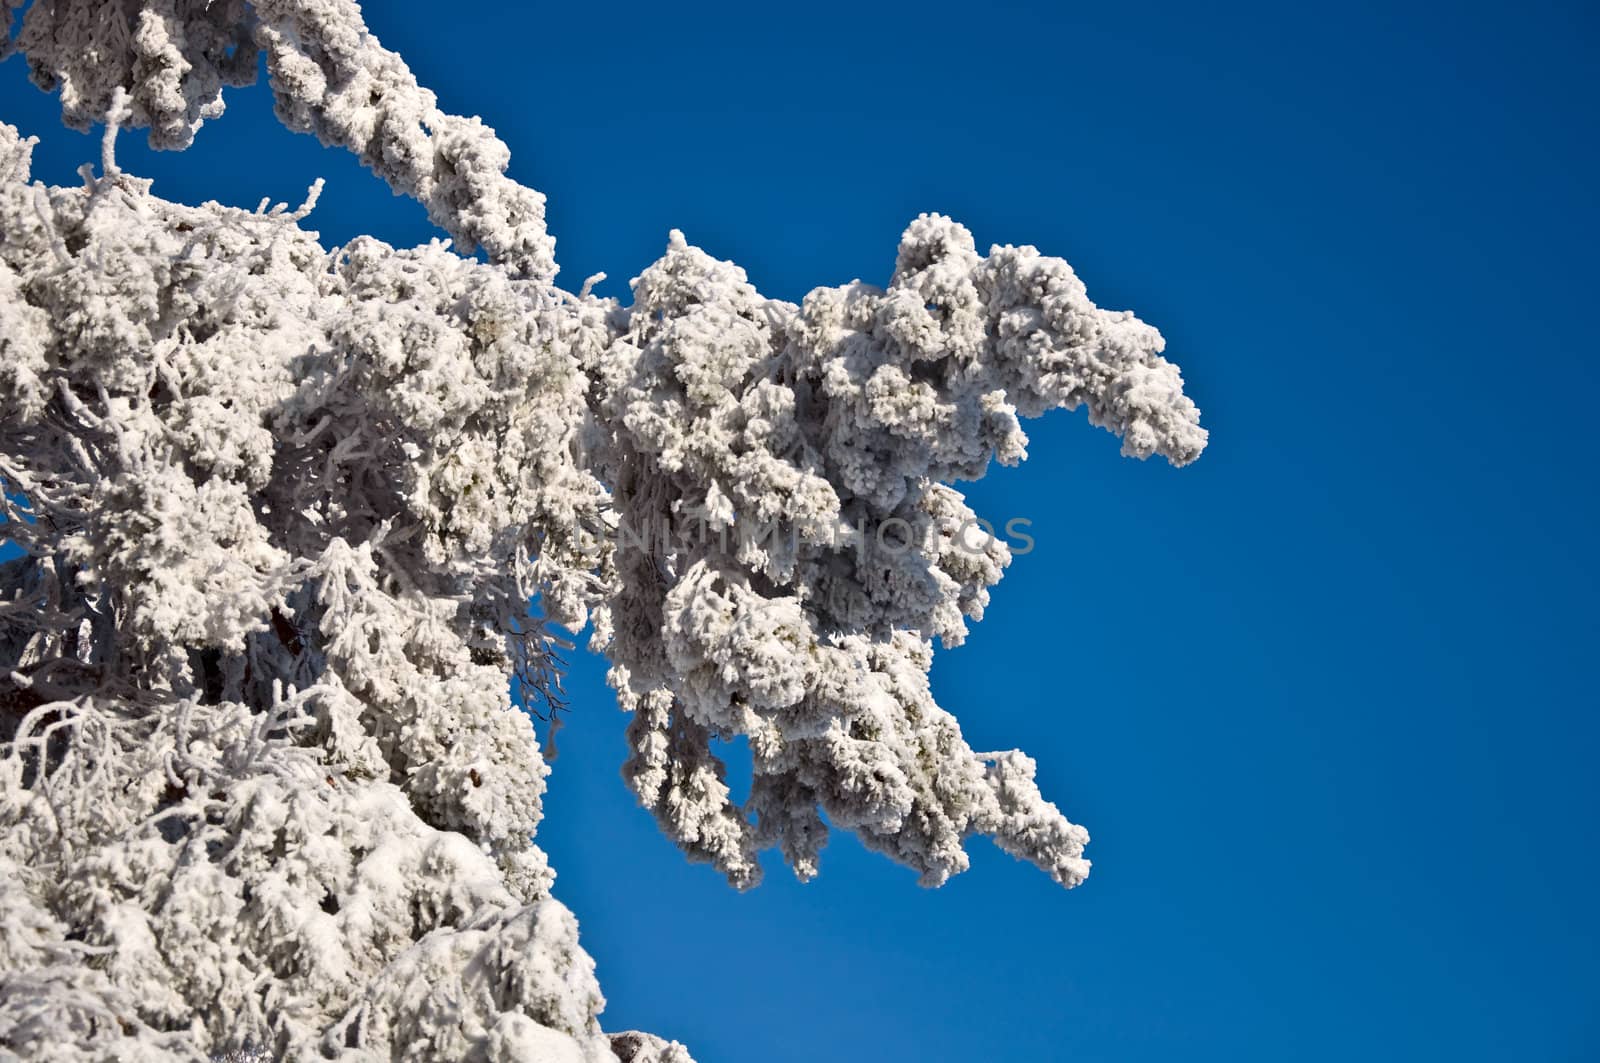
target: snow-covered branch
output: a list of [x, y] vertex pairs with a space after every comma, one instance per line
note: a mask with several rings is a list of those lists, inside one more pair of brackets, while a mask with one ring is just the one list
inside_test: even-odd
[[[29, 143], [0, 123], [0, 468], [6, 535], [23, 553], [0, 567], [0, 899], [0, 1046], [37, 1058], [190, 1058], [261, 1047], [281, 1056], [688, 1061], [681, 1047], [643, 1034], [603, 1035], [601, 994], [535, 837], [547, 769], [528, 716], [510, 695], [559, 692], [558, 633], [590, 622], [629, 722], [626, 780], [672, 840], [743, 887], [759, 879], [761, 850], [775, 847], [802, 878], [815, 874], [829, 827], [850, 831], [936, 885], [967, 867], [966, 840], [981, 834], [1070, 887], [1087, 875], [1086, 834], [1038, 792], [1033, 761], [1019, 752], [974, 752], [928, 687], [934, 643], [960, 643], [1011, 558], [999, 540], [963, 538], [974, 516], [954, 484], [1026, 456], [1020, 417], [1082, 407], [1134, 456], [1193, 461], [1206, 438], [1158, 333], [1128, 313], [1097, 309], [1067, 264], [1024, 246], [978, 252], [964, 227], [928, 214], [906, 229], [888, 286], [817, 288], [799, 306], [759, 295], [736, 268], [672, 236], [664, 256], [634, 281], [632, 305], [559, 290], [540, 195], [506, 178], [507, 150], [480, 121], [447, 115], [346, 0], [33, 2], [13, 43], [76, 126], [111, 117], [181, 148], [265, 53], [281, 118], [352, 151], [485, 263], [436, 242], [404, 251], [367, 238], [324, 249], [297, 212], [170, 204], [112, 165], [72, 189], [29, 183]], [[755, 777], [747, 802], [733, 803], [713, 742], [747, 736]]]

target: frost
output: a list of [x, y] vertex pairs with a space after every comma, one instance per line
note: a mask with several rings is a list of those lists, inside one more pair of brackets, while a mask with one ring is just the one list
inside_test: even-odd
[[[1026, 456], [1019, 418], [1082, 407], [1133, 456], [1193, 461], [1207, 438], [1157, 332], [1128, 313], [1097, 309], [1067, 264], [1024, 246], [977, 251], [967, 229], [935, 214], [911, 222], [886, 289], [856, 282], [788, 303], [760, 296], [741, 271], [671, 236], [664, 256], [634, 281], [631, 305], [559, 290], [540, 196], [505, 177], [509, 151], [480, 121], [447, 114], [345, 0], [33, 2], [5, 37], [77, 127], [110, 118], [101, 175], [69, 189], [29, 182], [30, 142], [0, 123], [0, 508], [21, 556], [0, 565], [0, 1047], [28, 1058], [426, 1058], [689, 1063], [684, 1047], [652, 1035], [601, 1030], [602, 994], [535, 836], [548, 766], [513, 692], [551, 715], [560, 704], [559, 633], [590, 622], [628, 721], [625, 780], [676, 843], [744, 888], [760, 879], [760, 852], [774, 847], [802, 878], [816, 874], [829, 829], [847, 830], [936, 885], [967, 867], [966, 841], [981, 834], [1070, 887], [1084, 880], [1086, 834], [1040, 794], [1028, 756], [973, 750], [928, 688], [934, 643], [959, 644], [1010, 560], [952, 485]], [[482, 262], [439, 242], [403, 251], [366, 238], [324, 249], [299, 211], [170, 204], [114, 165], [116, 125], [146, 127], [156, 147], [186, 146], [261, 51], [284, 122], [354, 152]], [[714, 743], [747, 737], [754, 777], [748, 800], [734, 803]]]
[[[829, 822], [916, 869], [930, 886], [967, 867], [964, 839], [981, 832], [1071, 887], [1086, 876], [1085, 834], [1037, 794], [1031, 761], [1012, 754], [976, 754], [927, 690], [933, 639], [959, 644], [1010, 560], [1002, 543], [970, 533], [974, 515], [948, 481], [981, 477], [991, 461], [1016, 462], [1026, 453], [1018, 416], [1087, 405], [1091, 420], [1123, 436], [1125, 453], [1187, 463], [1204, 447], [1205, 434], [1155, 331], [1130, 315], [1096, 309], [1067, 265], [1028, 248], [998, 247], [979, 257], [967, 230], [946, 218], [926, 214], [907, 229], [888, 289], [856, 283], [812, 292], [800, 307], [760, 297], [737, 267], [714, 260], [674, 235], [665, 256], [634, 282], [634, 301], [601, 365], [597, 465], [626, 526], [649, 529], [692, 523], [667, 556], [619, 536], [616, 585], [600, 609], [615, 684], [632, 720], [627, 778], [670, 837], [744, 887], [759, 879], [758, 850], [776, 845], [802, 878], [814, 874]], [[747, 806], [733, 807], [711, 739], [749, 736], [756, 778]]]

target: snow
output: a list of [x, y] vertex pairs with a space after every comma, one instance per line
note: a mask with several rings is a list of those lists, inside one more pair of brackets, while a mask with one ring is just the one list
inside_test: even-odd
[[[683, 1046], [645, 1034], [602, 1032], [603, 995], [535, 837], [548, 765], [510, 682], [537, 697], [558, 687], [557, 632], [590, 621], [628, 722], [627, 782], [673, 841], [744, 888], [760, 880], [759, 852], [775, 847], [802, 879], [816, 874], [830, 824], [939, 884], [968, 866], [964, 843], [981, 834], [1070, 887], [1084, 880], [1088, 834], [1043, 797], [1021, 752], [974, 752], [928, 689], [934, 643], [960, 643], [1011, 559], [951, 485], [1026, 456], [1020, 417], [1082, 407], [1133, 456], [1193, 461], [1207, 438], [1153, 327], [1094, 305], [1067, 264], [1024, 246], [978, 252], [964, 227], [935, 214], [910, 223], [888, 284], [817, 288], [799, 306], [760, 296], [737, 266], [711, 258], [674, 231], [663, 256], [634, 280], [632, 305], [559, 290], [540, 195], [504, 177], [509, 151], [480, 120], [447, 115], [346, 0], [128, 4], [124, 23], [83, 0], [30, 5], [13, 40], [73, 125], [145, 127], [156, 146], [184, 147], [264, 50], [282, 120], [356, 153], [398, 191], [418, 198], [452, 240], [402, 251], [368, 238], [324, 249], [299, 210], [170, 204], [115, 165], [112, 127], [101, 175], [69, 189], [28, 182], [30, 143], [0, 123], [0, 460], [6, 534], [24, 553], [0, 569], [0, 1047], [32, 1059], [203, 1059], [216, 1054], [689, 1063]], [[712, 740], [748, 736], [755, 776], [747, 803], [733, 804]]]

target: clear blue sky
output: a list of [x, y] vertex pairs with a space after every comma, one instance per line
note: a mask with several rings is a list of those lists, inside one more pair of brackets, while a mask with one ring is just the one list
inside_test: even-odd
[[[1213, 434], [1209, 453], [1185, 471], [1119, 459], [1114, 439], [1067, 414], [1031, 424], [1033, 461], [972, 487], [981, 513], [1032, 518], [1039, 548], [1016, 562], [969, 645], [940, 657], [935, 690], [978, 748], [1021, 746], [1039, 759], [1043, 789], [1093, 832], [1094, 875], [1073, 893], [978, 842], [972, 871], [938, 891], [837, 835], [815, 883], [802, 888], [777, 867], [747, 896], [679, 858], [618, 779], [623, 724], [593, 658], [574, 663], [574, 701], [541, 832], [609, 995], [608, 1028], [642, 1027], [684, 1039], [702, 1063], [1027, 1060], [1594, 1059], [1600, 1052], [1597, 961], [1596, 434], [1596, 8], [1584, 4], [1117, 5], [893, 4], [540, 5], [375, 3], [367, 17], [454, 111], [482, 114], [513, 147], [513, 174], [547, 193], [567, 285], [603, 268], [614, 293], [663, 249], [669, 228], [746, 267], [762, 291], [794, 300], [814, 285], [888, 278], [900, 229], [921, 210], [949, 212], [989, 242], [1031, 243], [1071, 260], [1101, 305], [1133, 308], [1162, 329]], [[273, 128], [263, 93], [241, 93], [187, 156], [151, 156], [125, 137], [120, 159], [172, 199], [299, 200], [315, 175], [331, 182], [312, 221], [332, 241], [369, 231], [405, 244], [431, 236], [420, 207], [392, 198], [348, 159]], [[0, 66], [0, 115], [46, 137], [36, 174], [63, 183], [97, 145], [63, 131], [16, 61]]]

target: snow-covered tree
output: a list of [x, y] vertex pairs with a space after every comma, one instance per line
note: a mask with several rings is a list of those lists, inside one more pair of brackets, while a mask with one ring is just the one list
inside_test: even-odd
[[[981, 834], [1070, 887], [1084, 880], [1086, 834], [1040, 794], [1021, 752], [974, 752], [928, 690], [933, 641], [960, 643], [1010, 559], [951, 485], [1026, 456], [1019, 417], [1082, 406], [1134, 456], [1194, 460], [1206, 438], [1158, 333], [1129, 313], [1097, 309], [1067, 264], [1024, 246], [977, 251], [967, 229], [935, 214], [910, 223], [886, 289], [859, 282], [813, 291], [799, 306], [759, 295], [740, 270], [672, 236], [663, 257], [633, 282], [633, 304], [560, 290], [541, 195], [505, 177], [509, 151], [480, 120], [452, 116], [368, 30], [353, 0], [32, 0], [4, 0], [6, 43], [60, 99], [68, 126], [107, 123], [100, 169], [70, 189], [29, 182], [31, 142], [0, 124], [0, 476], [7, 538], [22, 552], [0, 566], [0, 1045], [28, 1059], [195, 1059], [256, 1048], [284, 1058], [687, 1061], [684, 1048], [643, 1033], [603, 1034], [601, 992], [535, 837], [546, 768], [525, 706], [555, 710], [560, 626], [591, 629], [629, 722], [625, 780], [675, 843], [744, 888], [760, 878], [759, 852], [775, 846], [800, 877], [813, 876], [829, 827], [847, 830], [936, 885], [966, 867], [965, 840]], [[155, 147], [182, 148], [223, 108], [223, 88], [251, 81], [263, 52], [281, 121], [355, 153], [396, 190], [416, 198], [451, 239], [404, 251], [367, 238], [329, 250], [303, 225], [314, 203], [251, 210], [167, 203], [115, 165], [117, 127], [145, 126]], [[748, 801], [733, 803], [712, 741], [747, 736], [754, 777]]]

